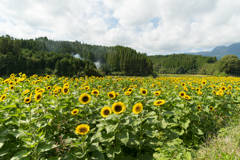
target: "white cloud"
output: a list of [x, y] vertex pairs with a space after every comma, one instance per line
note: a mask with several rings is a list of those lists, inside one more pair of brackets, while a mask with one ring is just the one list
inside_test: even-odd
[[0, 0], [0, 35], [9, 35], [16, 38], [34, 38], [42, 36], [46, 36], [50, 39], [59, 40], [74, 40], [83, 41], [86, 43], [110, 46], [119, 45], [127, 46], [150, 55], [157, 54], [161, 54], [178, 53], [184, 50], [189, 50], [200, 49], [205, 50], [220, 45], [227, 45], [232, 43], [239, 42], [240, 32], [240, 0], [200, 0], [152, 0], [148, 1], [140, 0], [83, 0], [79, 1], [71, 0], [67, 1], [51, 0], [37, 0], [33, 1], [29, 0], [7, 0], [9, 1]]

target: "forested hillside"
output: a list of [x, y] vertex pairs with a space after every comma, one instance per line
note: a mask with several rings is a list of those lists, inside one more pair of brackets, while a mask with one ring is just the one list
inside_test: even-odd
[[240, 61], [236, 55], [227, 55], [218, 60], [218, 62], [216, 56], [212, 57], [208, 57], [200, 55], [177, 54], [172, 54], [174, 55], [163, 55], [149, 56], [153, 63], [153, 67], [155, 72], [159, 74], [192, 74], [213, 75], [217, 76], [236, 75], [240, 75]]
[[35, 40], [31, 39], [15, 39], [7, 35], [0, 37], [0, 76], [13, 73], [23, 72], [29, 74], [37, 73], [42, 74], [56, 74], [60, 76], [68, 76], [99, 75], [99, 69], [97, 72], [95, 62], [97, 62], [103, 74], [108, 74], [110, 73], [122, 75], [150, 75], [153, 71], [152, 61], [148, 58], [146, 54], [141, 54], [130, 48], [121, 46], [109, 47], [85, 44], [77, 41], [73, 42], [67, 41], [57, 41], [49, 40], [45, 37], [36, 38]]
[[159, 73], [163, 73], [180, 74], [186, 74], [184, 73], [194, 74], [198, 73], [199, 70], [207, 63], [213, 63], [217, 61], [216, 57], [207, 57], [199, 55], [200, 56], [195, 55], [179, 54], [174, 54], [170, 55], [165, 55], [149, 56], [153, 63], [153, 70]]
[[110, 47], [94, 45], [85, 44], [77, 41], [73, 42], [67, 41], [58, 41], [48, 40], [47, 37], [41, 37], [34, 40], [26, 40], [20, 39], [21, 48], [26, 48], [36, 50], [57, 52], [58, 53], [69, 53], [74, 56], [79, 55], [82, 59], [87, 60], [94, 62], [98, 62], [102, 70], [107, 73], [112, 72], [116, 72], [123, 75], [147, 75], [153, 73], [152, 61], [148, 58], [146, 54], [137, 53], [136, 50], [126, 47], [120, 46]]

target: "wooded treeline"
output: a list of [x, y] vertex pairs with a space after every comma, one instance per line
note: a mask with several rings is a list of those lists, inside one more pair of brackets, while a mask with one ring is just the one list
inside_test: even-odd
[[119, 46], [119, 45], [112, 47], [85, 44], [77, 41], [73, 42], [67, 41], [58, 41], [48, 40], [47, 37], [41, 37], [34, 40], [26, 40], [20, 39], [21, 48], [26, 48], [40, 51], [44, 51], [60, 53], [69, 53], [74, 56], [79, 55], [82, 59], [100, 63], [100, 68], [106, 73], [116, 73], [120, 75], [150, 75], [153, 71], [152, 61], [147, 57], [146, 53], [140, 53], [135, 50], [128, 47]]
[[184, 73], [192, 74], [196, 74], [203, 65], [207, 63], [213, 63], [217, 61], [216, 57], [205, 57], [200, 55], [196, 55], [178, 54], [174, 54], [170, 55], [165, 55], [149, 56], [153, 63], [154, 72], [155, 71], [156, 71], [160, 73], [181, 74], [186, 74]]
[[163, 74], [194, 74], [213, 75], [217, 76], [234, 75], [240, 75], [240, 61], [237, 56], [233, 55], [227, 55], [223, 57], [218, 61], [217, 60], [216, 56], [212, 57], [210, 57], [199, 55], [177, 54], [174, 54], [170, 55], [163, 55], [149, 56], [153, 63], [153, 68], [156, 73]]
[[[57, 41], [49, 40], [45, 37], [36, 38], [35, 40], [31, 39], [15, 39], [7, 35], [0, 37], [0, 76], [9, 75], [12, 73], [16, 73], [23, 72], [29, 75], [36, 74], [55, 74], [59, 76], [77, 76], [92, 75], [109, 74], [111, 73], [119, 75], [150, 75], [153, 71], [152, 61], [148, 58], [146, 54], [142, 54], [128, 47], [119, 46], [109, 47], [85, 44], [77, 41], [73, 42], [65, 41]], [[97, 68], [94, 62], [101, 64], [101, 71], [96, 69]], [[74, 58], [78, 54], [82, 58]]]

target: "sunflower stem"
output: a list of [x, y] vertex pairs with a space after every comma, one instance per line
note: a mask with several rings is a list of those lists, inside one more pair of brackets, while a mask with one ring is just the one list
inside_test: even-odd
[[85, 144], [84, 146], [85, 140], [85, 136], [82, 137], [83, 142], [82, 143], [82, 148], [84, 154], [85, 151]]
[[84, 119], [86, 119], [86, 105], [84, 105]]
[[139, 113], [140, 119], [140, 123], [141, 121], [140, 126], [140, 140], [141, 140], [143, 136], [142, 131], [142, 115], [143, 114]]
[[57, 104], [56, 108], [57, 114], [57, 122], [59, 119], [59, 114], [58, 107], [59, 109], [58, 104], [58, 95], [56, 95], [57, 99]]
[[[19, 103], [20, 115], [19, 118], [19, 129], [21, 126], [21, 110], [22, 112], [21, 108], [21, 104]], [[18, 92], [19, 100], [20, 103], [20, 94]]]
[[32, 117], [31, 110], [31, 105], [29, 103], [29, 107], [30, 111], [29, 110], [30, 114], [30, 116], [29, 119], [30, 117], [29, 124], [29, 128], [31, 131], [31, 121]]
[[159, 120], [161, 120], [161, 106], [159, 106]]
[[[140, 123], [141, 121], [140, 126], [140, 139], [141, 141], [143, 137], [142, 130], [142, 115], [143, 114], [139, 113], [140, 119]], [[142, 145], [139, 145], [139, 150], [141, 154]]]
[[116, 133], [119, 132], [119, 115], [117, 113], [117, 128], [115, 134], [115, 146], [117, 146], [117, 140]]

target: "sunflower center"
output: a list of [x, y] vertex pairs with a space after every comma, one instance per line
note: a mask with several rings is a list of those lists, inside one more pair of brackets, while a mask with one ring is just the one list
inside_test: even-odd
[[109, 97], [112, 97], [110, 98], [114, 97], [113, 94], [109, 94]]
[[162, 101], [158, 101], [155, 103], [160, 104], [162, 103]]
[[92, 92], [95, 94], [98, 94], [97, 91]]
[[181, 93], [181, 96], [184, 96], [184, 93]]
[[144, 91], [142, 91], [143, 94], [147, 94], [146, 93], [145, 89]]
[[39, 99], [41, 99], [41, 95], [38, 95], [37, 97], [37, 101]]
[[67, 93], [68, 91], [68, 89], [66, 87], [64, 90], [64, 93]]
[[137, 106], [135, 109], [136, 112], [140, 112], [141, 108], [140, 106]]
[[120, 105], [116, 105], [115, 107], [115, 111], [118, 112], [122, 111], [122, 106]]
[[81, 128], [80, 131], [80, 133], [84, 133], [88, 131], [87, 130], [86, 128]]
[[109, 115], [110, 113], [110, 111], [108, 110], [104, 110], [104, 115]]
[[82, 99], [83, 102], [86, 102], [90, 99], [86, 96], [84, 96]]

